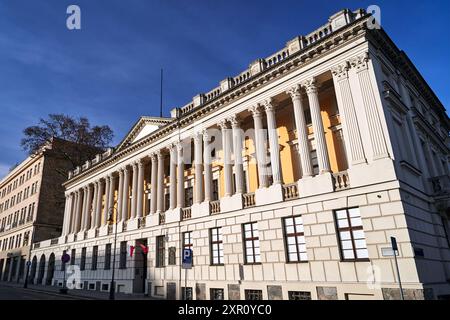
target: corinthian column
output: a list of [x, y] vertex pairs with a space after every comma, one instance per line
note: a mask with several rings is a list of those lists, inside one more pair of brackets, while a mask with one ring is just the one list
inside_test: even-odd
[[169, 146], [170, 156], [170, 208], [171, 210], [175, 209], [177, 205], [176, 201], [177, 197], [177, 182], [176, 184], [177, 176], [177, 149], [175, 144], [173, 144]]
[[273, 180], [273, 184], [281, 184], [282, 182], [280, 155], [277, 127], [275, 115], [275, 109], [273, 105], [273, 99], [268, 99], [264, 101], [264, 105], [267, 117], [268, 129], [269, 141], [271, 164]]
[[323, 124], [321, 115], [319, 99], [318, 94], [318, 88], [315, 79], [311, 79], [304, 82], [303, 85], [305, 88], [308, 96], [315, 140], [316, 145], [316, 149], [320, 173], [327, 173], [331, 171], [330, 167], [329, 158], [325, 137], [325, 132]]
[[137, 191], [136, 212], [136, 216], [140, 219], [143, 215], [143, 203], [144, 189], [143, 191], [144, 185], [144, 163], [141, 159], [138, 163], [138, 172]]
[[133, 176], [132, 186], [132, 190], [131, 195], [132, 193], [131, 204], [131, 219], [134, 219], [136, 216], [137, 196], [138, 190], [137, 192], [138, 186], [138, 163], [136, 162], [132, 164]]
[[254, 143], [255, 145], [257, 162], [259, 183], [259, 188], [264, 188], [268, 187], [268, 180], [266, 166], [267, 165], [266, 160], [266, 153], [264, 144], [265, 138], [262, 120], [262, 116], [261, 109], [259, 105], [255, 105], [249, 109], [253, 116], [254, 121], [255, 139]]
[[109, 206], [108, 208], [109, 202], [110, 189], [111, 187], [110, 182], [110, 178], [111, 177], [107, 176], [105, 178], [105, 205], [102, 213], [103, 215], [103, 225], [107, 225], [108, 216]]
[[177, 160], [178, 166], [177, 189], [178, 190], [177, 195], [177, 207], [182, 209], [185, 205], [185, 196], [184, 191], [185, 193], [184, 184], [184, 165], [183, 152], [183, 148], [181, 142], [180, 142], [176, 144], [177, 150]]
[[342, 125], [344, 132], [348, 138], [348, 142], [350, 154], [348, 156], [352, 164], [354, 165], [366, 162], [366, 160], [363, 147], [358, 123], [352, 94], [348, 76], [348, 72], [349, 66], [347, 62], [336, 66], [331, 69], [335, 83], [336, 96], [339, 102], [338, 105], [342, 119]]
[[81, 189], [77, 191], [77, 201], [76, 210], [74, 234], [80, 231], [81, 216], [82, 208], [82, 201], [83, 197], [82, 193], [82, 189]]
[[90, 222], [90, 227], [91, 229], [95, 228], [96, 219], [97, 213], [97, 208], [98, 190], [98, 182], [94, 182], [94, 195], [92, 201], [92, 210]]
[[301, 164], [302, 174], [302, 178], [311, 177], [313, 174], [313, 169], [308, 139], [308, 132], [304, 112], [302, 101], [301, 92], [301, 85], [296, 85], [287, 92], [291, 97], [293, 104], [295, 123], [297, 132], [298, 144], [298, 150], [300, 158]]
[[115, 176], [111, 174], [109, 177], [110, 183], [109, 191], [108, 200], [106, 207], [105, 225], [107, 225], [108, 224], [109, 214], [114, 214], [114, 198], [115, 192], [116, 178]]
[[202, 133], [203, 137], [204, 148], [203, 153], [204, 160], [205, 188], [205, 201], [211, 201], [212, 199], [212, 171], [211, 156], [211, 152], [209, 144], [210, 137], [206, 128]]
[[152, 155], [151, 153], [151, 199], [150, 214], [154, 214], [157, 210], [157, 191], [158, 171], [158, 159], [157, 154], [153, 153]]
[[101, 216], [102, 211], [102, 207], [104, 191], [104, 184], [102, 180], [100, 179], [98, 183], [98, 187], [97, 204], [96, 217], [95, 221], [95, 225], [97, 228], [101, 226], [101, 220], [102, 214]]
[[243, 138], [240, 126], [241, 122], [241, 119], [235, 115], [230, 118], [230, 122], [232, 126], [233, 142], [234, 157], [235, 171], [235, 181], [236, 185], [235, 188], [238, 195], [244, 193], [244, 174], [242, 157], [243, 145]]
[[128, 169], [126, 168], [128, 167], [124, 167], [124, 181], [122, 195], [122, 221], [127, 221], [128, 219], [128, 214], [129, 196], [130, 174]]
[[224, 172], [224, 179], [225, 189], [224, 196], [227, 197], [231, 196], [233, 192], [232, 187], [232, 175], [231, 152], [231, 143], [229, 137], [229, 123], [225, 120], [218, 123], [221, 129], [222, 137], [223, 160]]
[[120, 168], [119, 171], [119, 175], [118, 192], [117, 211], [116, 223], [120, 221], [122, 221], [123, 217], [122, 213], [122, 209], [123, 205], [122, 206], [123, 200], [123, 192], [124, 176], [124, 172], [123, 168]]
[[157, 177], [158, 175], [157, 184], [157, 213], [160, 213], [164, 211], [164, 156], [161, 150], [159, 150], [158, 152], [157, 150], [158, 164], [158, 172]]
[[195, 203], [200, 204], [203, 200], [203, 165], [202, 142], [203, 144], [201, 133], [194, 133], [194, 144], [195, 166]]
[[87, 196], [87, 187], [83, 187], [83, 198], [80, 223], [80, 230], [84, 230], [85, 223], [87, 212], [86, 208], [87, 208], [88, 201]]
[[86, 187], [87, 191], [86, 204], [85, 218], [83, 228], [84, 230], [88, 230], [90, 228], [91, 222], [91, 218], [92, 198], [92, 187], [90, 184]]
[[369, 57], [367, 53], [360, 56], [358, 56], [350, 60], [351, 66], [356, 69], [356, 71], [359, 82], [364, 104], [363, 105], [366, 115], [373, 152], [374, 159], [381, 159], [389, 156], [379, 114], [376, 103], [374, 91], [371, 83], [368, 66]]

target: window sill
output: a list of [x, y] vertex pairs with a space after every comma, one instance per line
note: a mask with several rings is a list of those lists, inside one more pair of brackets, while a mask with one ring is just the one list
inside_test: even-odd
[[212, 267], [224, 266], [224, 264], [210, 264], [211, 268]]
[[307, 260], [305, 261], [290, 261], [284, 262], [287, 264], [300, 264], [307, 263], [311, 262]]
[[350, 263], [354, 262], [352, 263], [357, 262], [370, 262], [370, 259], [341, 259], [340, 263], [341, 262], [345, 262], [344, 263], [348, 262]]

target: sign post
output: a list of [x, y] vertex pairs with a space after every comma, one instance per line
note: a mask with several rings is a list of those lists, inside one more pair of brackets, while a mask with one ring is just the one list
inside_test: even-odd
[[185, 269], [185, 286], [184, 288], [185, 300], [187, 300], [187, 273], [188, 269], [192, 269], [193, 255], [192, 249], [184, 249], [183, 251], [182, 268]]
[[402, 286], [399, 269], [397, 258], [398, 252], [398, 246], [397, 241], [395, 237], [391, 237], [391, 245], [394, 257], [396, 268], [398, 281], [399, 283], [400, 294], [401, 300], [404, 300], [404, 296]]

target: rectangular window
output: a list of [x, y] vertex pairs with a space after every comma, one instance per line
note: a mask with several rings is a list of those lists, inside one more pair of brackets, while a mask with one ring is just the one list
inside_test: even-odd
[[224, 289], [215, 288], [211, 288], [210, 291], [210, 300], [224, 300]]
[[86, 256], [86, 247], [85, 247], [83, 248], [82, 249], [80, 263], [80, 270], [85, 270]]
[[97, 270], [98, 251], [98, 246], [94, 246], [93, 249], [92, 255], [92, 259], [91, 270]]
[[223, 248], [222, 231], [221, 227], [217, 227], [219, 228], [214, 228], [210, 229], [210, 237], [211, 259], [211, 264], [214, 265], [219, 265], [223, 264]]
[[261, 263], [259, 237], [257, 221], [252, 223], [244, 224], [243, 227], [243, 235], [244, 251], [245, 263], [248, 264]]
[[262, 290], [245, 290], [245, 299], [248, 300], [263, 300]]
[[212, 201], [216, 201], [219, 200], [219, 188], [218, 179], [214, 179], [213, 181], [212, 188]]
[[111, 267], [111, 244], [106, 244], [105, 249], [105, 259], [104, 268], [105, 270], [109, 270]]
[[122, 269], [126, 269], [127, 251], [127, 243], [126, 241], [122, 241], [120, 244], [120, 251], [119, 268]]
[[283, 223], [284, 227], [285, 243], [287, 259], [288, 262], [300, 262], [308, 260], [307, 255], [302, 217], [300, 216], [291, 217], [285, 218]]
[[186, 249], [192, 249], [193, 247], [193, 245], [192, 232], [190, 231], [183, 233], [183, 248]]
[[362, 221], [360, 214], [359, 208], [353, 208], [351, 209], [335, 210], [336, 223], [341, 252], [341, 256], [342, 260], [368, 260], [368, 253]]
[[288, 291], [289, 300], [311, 300], [311, 292], [299, 291]]
[[156, 267], [160, 268], [165, 266], [165, 236], [163, 235], [161, 236], [157, 236], [156, 239]]

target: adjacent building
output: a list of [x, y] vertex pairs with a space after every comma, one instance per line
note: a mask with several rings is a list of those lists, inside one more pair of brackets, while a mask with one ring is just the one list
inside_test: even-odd
[[[172, 110], [171, 118], [142, 117], [113, 151], [97, 157], [70, 173], [66, 182], [64, 223], [61, 236], [34, 244], [30, 277], [35, 283], [62, 286], [66, 266], [59, 261], [64, 250], [72, 257], [69, 265], [80, 272], [69, 280], [81, 289], [108, 291], [115, 270], [115, 290], [128, 293], [144, 293], [169, 299], [359, 299], [399, 299], [400, 294], [394, 259], [388, 255], [392, 237], [396, 238], [399, 248], [398, 263], [406, 299], [442, 299], [450, 296], [449, 201], [449, 119], [442, 104], [408, 58], [364, 10], [343, 10], [330, 17], [326, 24], [307, 35], [294, 38], [282, 49], [269, 57], [255, 61], [239, 75], [225, 79], [213, 90], [195, 96], [190, 104]], [[193, 250], [193, 268], [186, 271], [180, 267], [183, 249]]]
[[65, 201], [64, 194], [65, 190], [62, 185], [67, 179], [67, 173], [74, 168], [73, 163], [79, 160], [81, 150], [92, 152], [93, 148], [80, 145], [54, 138], [13, 169], [9, 174], [0, 181], [0, 281], [12, 281], [19, 282], [25, 280], [26, 263], [29, 258], [31, 243], [54, 238], [61, 235]]

